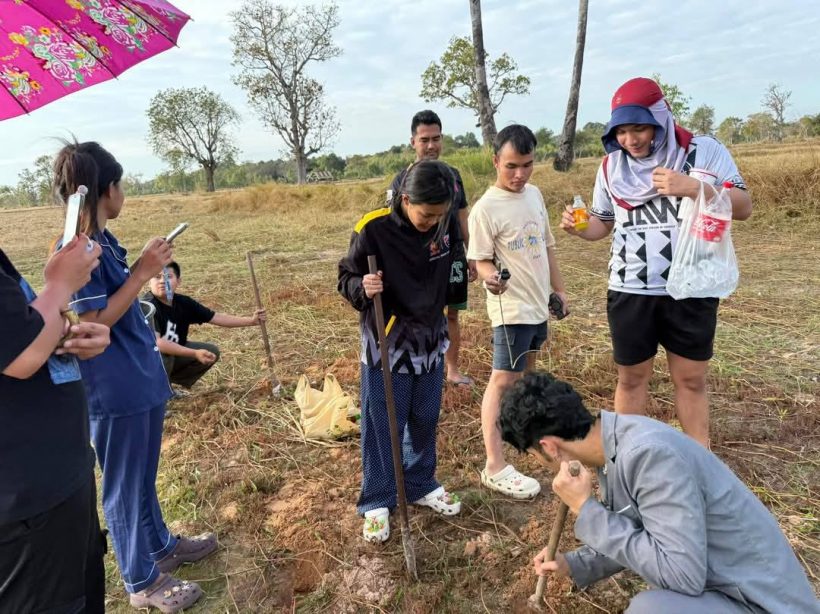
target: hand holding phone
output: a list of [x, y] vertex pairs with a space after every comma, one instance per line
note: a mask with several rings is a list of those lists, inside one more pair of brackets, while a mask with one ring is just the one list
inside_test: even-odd
[[186, 222], [181, 223], [165, 237], [165, 241], [170, 244], [183, 232], [187, 229], [189, 224]]
[[79, 226], [80, 218], [85, 198], [88, 192], [87, 186], [79, 185], [76, 192], [68, 197], [64, 229], [61, 245], [67, 245], [79, 232]]

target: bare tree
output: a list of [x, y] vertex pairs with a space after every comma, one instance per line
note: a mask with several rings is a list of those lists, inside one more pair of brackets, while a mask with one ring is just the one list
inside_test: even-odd
[[305, 184], [308, 158], [331, 144], [338, 132], [339, 126], [335, 116], [335, 109], [325, 103], [323, 85], [306, 74], [306, 69], [311, 62], [323, 62], [341, 55], [342, 50], [333, 43], [332, 32], [340, 24], [338, 5], [305, 6], [300, 9], [271, 4], [269, 0], [246, 0], [239, 10], [231, 13], [234, 29], [231, 39], [233, 46], [233, 64], [242, 70], [233, 81], [246, 91], [250, 104], [257, 112], [264, 123], [283, 139], [295, 161], [297, 182]]
[[787, 108], [790, 104], [789, 100], [793, 92], [783, 89], [779, 84], [770, 84], [765, 92], [764, 97], [761, 102], [764, 108], [770, 111], [775, 121], [776, 126], [775, 135], [776, 140], [779, 141], [783, 138], [785, 122], [785, 113]]
[[236, 151], [229, 133], [230, 128], [239, 122], [239, 114], [217, 94], [204, 87], [196, 88], [171, 88], [158, 92], [152, 99], [146, 112], [149, 119], [149, 141], [155, 153], [176, 169], [191, 163], [198, 163], [205, 172], [208, 193], [215, 190], [214, 173], [219, 164], [232, 159]]
[[567, 171], [571, 167], [574, 156], [573, 148], [577, 121], [582, 69], [585, 45], [588, 9], [588, 0], [579, 0], [579, 11], [575, 53], [571, 85], [565, 118], [557, 154], [553, 162], [554, 169], [558, 171]]
[[495, 112], [491, 101], [486, 72], [486, 53], [484, 47], [480, 0], [469, 0], [472, 26], [472, 35], [475, 58], [476, 83], [479, 125], [482, 131], [482, 137], [485, 146], [490, 146], [494, 140], [497, 132], [494, 117]]

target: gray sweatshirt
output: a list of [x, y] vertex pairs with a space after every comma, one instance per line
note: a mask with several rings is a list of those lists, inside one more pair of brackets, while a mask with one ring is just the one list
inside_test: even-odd
[[653, 587], [695, 596], [707, 590], [719, 591], [749, 606], [753, 612], [795, 613], [820, 613], [820, 607], [804, 571], [772, 514], [723, 462], [695, 441], [666, 424], [641, 416], [620, 415], [601, 411], [601, 427], [606, 463], [598, 472], [602, 501], [589, 498], [581, 508], [575, 524], [575, 535], [586, 545], [565, 555], [575, 583], [582, 588], [628, 567]]

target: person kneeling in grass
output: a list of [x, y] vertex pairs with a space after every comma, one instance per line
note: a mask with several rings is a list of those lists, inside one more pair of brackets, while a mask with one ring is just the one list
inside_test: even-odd
[[[456, 179], [448, 166], [439, 161], [423, 160], [410, 167], [390, 206], [366, 214], [356, 226], [351, 239], [348, 255], [340, 261], [338, 269], [338, 290], [360, 314], [361, 348], [361, 442], [363, 478], [357, 512], [365, 517], [363, 535], [366, 541], [383, 542], [389, 538], [389, 512], [397, 506], [397, 487], [393, 466], [386, 396], [376, 323], [374, 297], [382, 294], [398, 432], [401, 440], [406, 495], [408, 500], [444, 515], [459, 514], [461, 505], [458, 497], [446, 491], [436, 479], [436, 437], [442, 396], [444, 357], [448, 347], [447, 322], [444, 312], [452, 262], [458, 246], [456, 220], [450, 213], [456, 189]], [[368, 258], [371, 254], [377, 258], [378, 274], [369, 273]]]
[[171, 383], [190, 389], [213, 365], [219, 358], [220, 352], [218, 346], [211, 343], [188, 341], [189, 325], [206, 323], [229, 328], [254, 326], [264, 322], [266, 317], [265, 310], [256, 310], [252, 316], [238, 316], [222, 313], [217, 313], [190, 297], [176, 292], [181, 282], [181, 269], [178, 263], [173, 261], [166, 267], [171, 291], [171, 300], [166, 295], [166, 289], [162, 272], [152, 277], [149, 283], [150, 291], [143, 296], [143, 300], [152, 303], [156, 309], [154, 316], [154, 322], [158, 340], [157, 344], [161, 353], [165, 368]]
[[[499, 422], [503, 439], [520, 451], [528, 451], [548, 466], [561, 462], [552, 489], [576, 516], [575, 535], [585, 545], [571, 553], [557, 554], [554, 561], [545, 561], [546, 548], [534, 558], [536, 574], [569, 577], [581, 588], [628, 568], [641, 576], [652, 588], [632, 598], [627, 614], [682, 613], [819, 612], [820, 608], [805, 573], [772, 514], [723, 462], [693, 439], [667, 425], [647, 417], [602, 411], [593, 417], [571, 386], [544, 372], [526, 374], [503, 398]], [[593, 498], [592, 473], [584, 469], [578, 477], [571, 477], [567, 464], [574, 459], [597, 471], [602, 501]]]

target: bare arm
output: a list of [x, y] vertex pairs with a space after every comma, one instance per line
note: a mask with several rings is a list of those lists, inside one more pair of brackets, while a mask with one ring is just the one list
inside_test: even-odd
[[555, 247], [551, 246], [547, 248], [547, 254], [549, 266], [550, 280], [550, 284], [555, 292], [564, 295], [565, 293], [565, 288], [563, 278], [557, 261]]
[[459, 226], [462, 236], [465, 249], [466, 250], [469, 244], [468, 212], [466, 207], [458, 210], [458, 220]]
[[27, 379], [36, 373], [48, 359], [54, 351], [60, 339], [67, 330], [67, 321], [61, 313], [61, 308], [66, 305], [71, 293], [66, 287], [46, 286], [38, 297], [31, 303], [31, 307], [40, 313], [44, 323], [43, 328], [31, 344], [26, 347], [21, 354], [2, 371], [4, 375], [18, 379]]
[[142, 281], [134, 275], [128, 277], [125, 283], [112, 295], [108, 297], [106, 307], [101, 310], [95, 310], [84, 312], [79, 316], [82, 321], [99, 323], [109, 327], [113, 327], [129, 308], [133, 302], [138, 296], [147, 280]]
[[161, 337], [157, 333], [157, 345], [161, 353], [166, 355], [193, 358], [204, 364], [211, 364], [216, 361], [216, 356], [208, 350], [203, 348], [197, 349], [190, 348]]
[[80, 320], [103, 324], [111, 328], [127, 311], [139, 295], [146, 283], [173, 259], [173, 252], [171, 247], [163, 238], [153, 238], [146, 245], [140, 257], [131, 268], [131, 273], [122, 286], [112, 295], [108, 297], [106, 306], [100, 310], [91, 310], [80, 314]]
[[748, 191], [735, 187], [730, 190], [729, 194], [732, 206], [732, 215], [733, 219], [742, 221], [748, 219], [752, 213], [752, 201]]
[[35, 339], [3, 370], [3, 374], [19, 379], [31, 377], [48, 359], [54, 351], [60, 339], [68, 330], [68, 323], [61, 312], [67, 305], [72, 293], [86, 284], [90, 279], [91, 271], [98, 266], [98, 258], [101, 251], [99, 245], [95, 243], [90, 251], [85, 248], [89, 241], [87, 236], [77, 237], [50, 258], [44, 270], [45, 286], [42, 291], [29, 305], [41, 315], [44, 325]]
[[[697, 199], [700, 189], [700, 181], [693, 177], [660, 167], [653, 172], [653, 182], [661, 194]], [[752, 211], [752, 203], [751, 198], [747, 191], [733, 186], [729, 191], [729, 195], [732, 207], [732, 218], [741, 221], [750, 218]], [[705, 184], [715, 194], [718, 188]]]
[[613, 228], [614, 222], [608, 221], [604, 221], [594, 215], [590, 215], [588, 227], [581, 231], [576, 230], [574, 217], [571, 206], [567, 206], [562, 214], [561, 220], [559, 226], [563, 230], [572, 235], [578, 236], [589, 241], [596, 241], [608, 236]]
[[493, 294], [500, 295], [506, 290], [507, 286], [506, 280], [501, 280], [498, 270], [492, 260], [477, 260], [476, 267], [479, 279], [483, 281], [485, 288]]
[[218, 326], [231, 328], [238, 327], [245, 327], [254, 326], [265, 320], [265, 310], [256, 310], [253, 316], [238, 316], [222, 313], [215, 313], [213, 317], [209, 323]]

